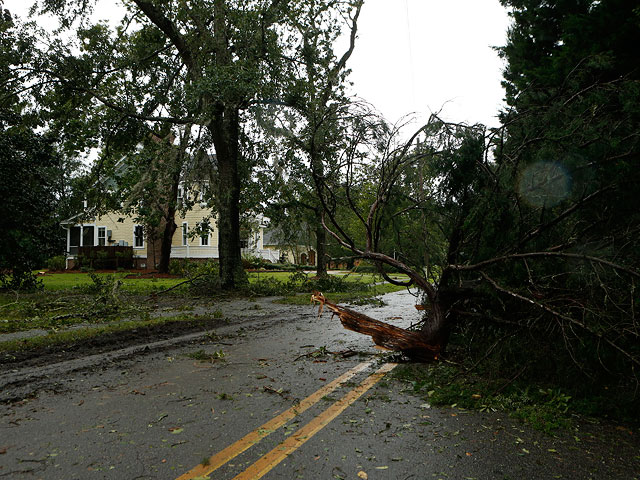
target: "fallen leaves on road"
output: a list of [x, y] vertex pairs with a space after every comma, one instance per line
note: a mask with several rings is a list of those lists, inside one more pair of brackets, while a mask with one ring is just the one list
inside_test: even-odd
[[289, 390], [285, 390], [282, 388], [276, 389], [270, 386], [264, 386], [263, 389], [266, 392], [277, 394], [283, 396], [284, 396], [289, 393]]
[[363, 471], [359, 471], [357, 475], [360, 479], [367, 480], [368, 478], [368, 477], [367, 473]]

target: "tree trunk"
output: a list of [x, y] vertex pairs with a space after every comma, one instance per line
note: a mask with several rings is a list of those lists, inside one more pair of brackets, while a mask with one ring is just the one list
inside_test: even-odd
[[311, 300], [320, 303], [319, 316], [325, 306], [340, 318], [341, 322], [345, 328], [356, 332], [371, 336], [375, 344], [385, 349], [401, 352], [414, 360], [423, 361], [430, 361], [437, 360], [442, 351], [440, 345], [429, 340], [422, 331], [409, 331], [372, 318], [350, 309], [342, 307], [330, 302], [319, 292], [313, 292]]
[[216, 199], [218, 210], [218, 244], [221, 286], [225, 289], [232, 289], [244, 284], [247, 280], [242, 264], [240, 241], [240, 223], [239, 219], [240, 183], [238, 168], [239, 153], [238, 148], [239, 116], [238, 108], [224, 108], [218, 113], [209, 128], [212, 135], [216, 153], [218, 172], [218, 188]]
[[[157, 268], [160, 273], [169, 273], [170, 258], [172, 247], [173, 236], [177, 228], [175, 218], [177, 207], [176, 203], [177, 199], [185, 150], [181, 143], [181, 148], [179, 152], [172, 152], [176, 156], [171, 155], [170, 159], [172, 167], [170, 178], [170, 183], [168, 186], [170, 190], [168, 199], [165, 205], [164, 226], [162, 234], [160, 253], [160, 259]], [[184, 138], [188, 137], [187, 132]], [[188, 132], [191, 132], [189, 127]]]
[[[177, 228], [175, 221], [175, 215], [176, 209], [172, 201], [171, 201], [167, 211], [162, 237], [160, 260], [157, 267], [159, 273], [169, 273], [170, 256], [172, 247], [172, 242], [173, 236]], [[176, 194], [177, 196], [177, 189]]]
[[424, 322], [420, 332], [425, 342], [437, 348], [439, 352], [444, 352], [448, 343], [450, 334], [450, 328], [449, 319], [447, 315], [448, 308], [443, 308], [442, 303], [438, 300], [430, 305], [430, 309], [427, 313], [427, 317]]
[[316, 272], [317, 276], [322, 276], [327, 275], [326, 250], [327, 235], [320, 218], [321, 210], [319, 209], [315, 210], [316, 216]]

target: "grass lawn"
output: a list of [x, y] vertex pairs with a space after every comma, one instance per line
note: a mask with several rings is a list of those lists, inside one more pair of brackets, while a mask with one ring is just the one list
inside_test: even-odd
[[[100, 278], [113, 276], [122, 282], [122, 290], [129, 293], [140, 294], [157, 292], [171, 287], [185, 280], [184, 278], [125, 278], [130, 272], [118, 272], [114, 273], [95, 273]], [[75, 272], [73, 273], [48, 273], [38, 278], [43, 282], [45, 290], [53, 291], [64, 290], [74, 290], [94, 285], [94, 282], [88, 273]], [[261, 280], [270, 279], [286, 282], [293, 272], [266, 272], [248, 272], [249, 283], [254, 283]], [[346, 273], [337, 275], [349, 282], [376, 283], [383, 281], [379, 275], [371, 274]], [[392, 279], [406, 280], [406, 275], [393, 274]], [[312, 272], [308, 276], [314, 276]]]
[[134, 331], [140, 329], [178, 323], [190, 323], [197, 322], [204, 323], [207, 319], [198, 319], [192, 316], [184, 314], [170, 317], [159, 317], [142, 320], [134, 320], [124, 321], [98, 326], [91, 326], [84, 328], [69, 330], [59, 329], [53, 329], [46, 335], [0, 342], [0, 353], [7, 353], [16, 352], [57, 345], [72, 345], [79, 342], [86, 341], [104, 335], [121, 332]]
[[[263, 271], [257, 272], [248, 272], [249, 281], [252, 282], [258, 281], [259, 279], [263, 280], [268, 278], [272, 278], [281, 281], [286, 282], [293, 273], [294, 272], [277, 272]], [[343, 273], [335, 274], [335, 276], [341, 277], [350, 282], [356, 282], [360, 281], [366, 283], [373, 283], [381, 280], [379, 276], [372, 274], [367, 274], [351, 273], [346, 271]], [[310, 278], [315, 276], [315, 272], [306, 272]]]
[[[150, 293], [166, 289], [183, 281], [185, 279], [177, 278], [125, 278], [130, 272], [118, 272], [114, 273], [95, 273], [100, 278], [107, 278], [113, 276], [122, 282], [122, 290], [129, 293], [140, 294]], [[51, 291], [80, 289], [94, 285], [94, 282], [88, 273], [50, 273], [38, 278], [42, 280], [45, 290]]]
[[[366, 302], [374, 297], [388, 293], [404, 290], [404, 287], [397, 286], [386, 283], [375, 285], [369, 290], [361, 292], [342, 292], [326, 293], [325, 295], [328, 300], [334, 303], [353, 303]], [[306, 305], [310, 303], [310, 295], [302, 294], [299, 295], [287, 296], [275, 301], [279, 303], [294, 305]]]
[[[131, 320], [149, 319], [153, 314], [153, 307], [149, 304], [148, 295], [165, 290], [184, 282], [185, 278], [126, 278], [132, 272], [100, 273], [74, 273], [48, 273], [39, 277], [45, 287], [42, 291], [16, 294], [7, 292], [0, 292], [0, 334], [34, 329], [63, 330], [80, 323], [95, 324], [106, 324]], [[314, 285], [312, 279], [310, 285], [302, 287], [303, 275], [295, 285], [286, 285], [293, 272], [249, 272], [248, 277], [252, 287], [244, 294], [278, 296], [280, 303], [303, 305], [309, 303], [309, 294], [311, 289], [321, 289], [331, 301], [338, 303], [353, 303], [371, 301], [372, 297], [403, 289], [381, 281], [380, 277], [372, 274], [344, 274], [332, 275], [328, 284]], [[170, 293], [187, 302], [191, 294], [188, 283], [175, 289]], [[112, 288], [114, 279], [120, 282], [119, 288]], [[308, 273], [308, 279], [314, 278], [313, 273]]]

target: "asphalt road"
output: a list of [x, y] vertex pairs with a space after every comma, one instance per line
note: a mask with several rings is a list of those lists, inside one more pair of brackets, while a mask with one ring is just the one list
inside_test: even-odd
[[[134, 354], [110, 355], [87, 361], [85, 367], [62, 365], [31, 373], [40, 391], [36, 397], [0, 406], [0, 478], [21, 479], [247, 479], [473, 479], [640, 479], [640, 461], [637, 434], [619, 426], [583, 422], [574, 430], [551, 437], [532, 430], [500, 412], [480, 413], [450, 408], [433, 408], [391, 376], [395, 365], [381, 362], [369, 339], [345, 330], [327, 314], [318, 319], [313, 307], [289, 307], [260, 302], [232, 302], [221, 309], [233, 321], [213, 335], [179, 339], [159, 348], [137, 349]], [[368, 309], [370, 315], [405, 325], [417, 319], [409, 294], [401, 293], [388, 296], [389, 308]], [[223, 359], [202, 362], [187, 355], [201, 350], [205, 353], [224, 355]], [[347, 358], [326, 353], [349, 350], [361, 353]]]

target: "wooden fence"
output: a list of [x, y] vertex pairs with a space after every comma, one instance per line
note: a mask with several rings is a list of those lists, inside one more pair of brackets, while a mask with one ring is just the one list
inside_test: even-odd
[[134, 267], [133, 247], [129, 246], [84, 246], [79, 247], [76, 268], [87, 267], [95, 269], [116, 269], [121, 268], [126, 269], [130, 269]]

